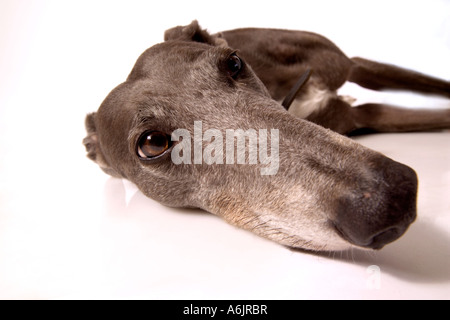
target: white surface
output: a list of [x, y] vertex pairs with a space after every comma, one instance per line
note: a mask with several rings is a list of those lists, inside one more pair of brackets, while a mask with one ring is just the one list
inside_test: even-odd
[[[111, 89], [125, 79], [139, 54], [148, 47], [162, 40], [164, 29], [199, 19], [201, 25], [213, 32], [237, 27], [260, 26], [309, 30], [321, 33], [333, 40], [347, 53], [397, 64], [448, 79], [450, 74], [450, 1], [275, 1], [214, 3], [210, 1], [155, 2], [147, 1], [0, 1], [0, 7], [0, 298], [229, 298], [234, 299], [371, 298], [450, 298], [450, 132], [412, 134], [378, 135], [360, 138], [360, 142], [416, 169], [420, 177], [419, 218], [404, 237], [379, 252], [373, 253], [356, 250], [328, 255], [315, 255], [295, 252], [228, 225], [220, 219], [201, 211], [168, 209], [136, 192], [127, 183], [105, 176], [97, 166], [87, 159], [81, 141], [85, 135], [83, 124], [85, 114], [96, 110]], [[440, 100], [440, 107], [450, 107], [450, 101]], [[403, 99], [418, 101], [407, 94]], [[432, 105], [432, 100], [420, 98]]]

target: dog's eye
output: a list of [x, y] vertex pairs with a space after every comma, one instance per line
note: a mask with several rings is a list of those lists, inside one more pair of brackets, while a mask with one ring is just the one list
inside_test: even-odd
[[243, 63], [241, 59], [234, 53], [228, 58], [227, 64], [228, 72], [230, 76], [234, 79], [237, 77], [243, 66]]
[[152, 159], [162, 155], [170, 148], [171, 144], [171, 138], [167, 134], [157, 131], [149, 131], [142, 134], [138, 141], [137, 150], [138, 155], [142, 159]]

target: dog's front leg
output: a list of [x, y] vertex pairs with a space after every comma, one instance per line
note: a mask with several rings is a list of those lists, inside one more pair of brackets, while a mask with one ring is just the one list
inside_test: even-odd
[[373, 90], [402, 90], [428, 94], [432, 94], [450, 98], [450, 82], [407, 69], [388, 64], [381, 63], [361, 58], [352, 58], [353, 65], [348, 76], [348, 81], [356, 83], [361, 86]]
[[446, 129], [450, 129], [450, 109], [435, 109], [431, 110], [421, 109], [410, 109], [381, 104], [364, 104], [351, 109], [351, 116], [357, 129], [368, 129], [377, 132], [401, 132], [424, 131]]

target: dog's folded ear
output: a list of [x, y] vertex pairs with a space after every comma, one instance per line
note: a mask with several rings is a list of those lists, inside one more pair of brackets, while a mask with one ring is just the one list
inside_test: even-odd
[[86, 116], [85, 125], [88, 135], [83, 139], [83, 143], [86, 149], [87, 153], [87, 157], [98, 164], [103, 171], [108, 174], [115, 177], [121, 177], [115, 170], [111, 168], [111, 167], [106, 160], [101, 150], [96, 128], [95, 118], [97, 113], [91, 113]]
[[225, 47], [228, 46], [226, 40], [219, 34], [212, 35], [206, 30], [201, 29], [197, 20], [193, 20], [192, 23], [186, 26], [179, 26], [166, 30], [164, 36], [164, 40], [167, 41], [171, 40], [190, 41], [199, 42], [209, 44], [215, 46], [221, 46]]

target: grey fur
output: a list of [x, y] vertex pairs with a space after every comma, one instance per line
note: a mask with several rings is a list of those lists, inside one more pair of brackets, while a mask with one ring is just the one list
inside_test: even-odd
[[[101, 105], [98, 111], [87, 116], [86, 123], [88, 134], [84, 141], [90, 159], [96, 161], [106, 173], [133, 181], [145, 195], [167, 206], [200, 208], [222, 217], [228, 222], [286, 246], [311, 250], [342, 250], [355, 245], [367, 248], [378, 249], [401, 236], [416, 217], [417, 176], [413, 170], [361, 145], [346, 137], [288, 113], [279, 103], [273, 100], [266, 87], [255, 74], [249, 64], [245, 64], [235, 80], [227, 72], [227, 61], [235, 50], [226, 46], [226, 41], [218, 35], [211, 36], [194, 22], [191, 26], [175, 28], [166, 33], [166, 38], [177, 38], [151, 47], [140, 56], [127, 80], [112, 91]], [[279, 152], [280, 156], [279, 169], [276, 175], [267, 176], [261, 175], [262, 164], [232, 165], [183, 164], [175, 165], [168, 156], [153, 162], [141, 160], [136, 151], [137, 141], [142, 133], [151, 130], [170, 134], [181, 127], [190, 131], [192, 137], [194, 121], [203, 121], [203, 130], [218, 129], [225, 135], [225, 129], [278, 129], [280, 133]]]

